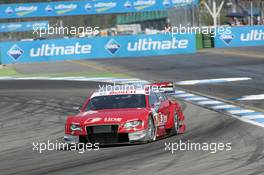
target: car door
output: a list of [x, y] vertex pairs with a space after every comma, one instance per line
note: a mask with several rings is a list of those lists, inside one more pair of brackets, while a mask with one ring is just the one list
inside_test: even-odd
[[159, 109], [158, 113], [159, 111], [159, 114], [162, 126], [163, 125], [165, 125], [168, 119], [170, 110], [169, 109], [170, 105], [169, 101], [165, 95], [161, 93], [156, 93], [159, 100], [160, 105]]
[[155, 123], [156, 126], [160, 126], [161, 124], [161, 114], [162, 114], [160, 109], [161, 103], [160, 104], [159, 99], [156, 93], [152, 92], [150, 92], [149, 97], [149, 104], [151, 107], [152, 108], [154, 117]]
[[149, 96], [149, 102], [151, 106], [155, 111], [156, 112], [155, 119], [156, 122], [155, 122], [157, 126], [164, 126], [166, 124], [168, 117], [168, 111], [169, 113], [168, 106], [170, 104], [167, 104], [165, 99], [158, 93], [151, 92]]

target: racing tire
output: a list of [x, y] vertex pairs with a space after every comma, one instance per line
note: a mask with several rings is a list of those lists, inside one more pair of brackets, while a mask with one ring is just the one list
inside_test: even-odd
[[173, 130], [175, 134], [179, 134], [180, 124], [179, 125], [180, 120], [179, 122], [179, 117], [176, 111], [174, 113], [174, 126]]
[[156, 140], [156, 131], [158, 130], [156, 130], [153, 118], [150, 116], [148, 119], [148, 141], [151, 142]]

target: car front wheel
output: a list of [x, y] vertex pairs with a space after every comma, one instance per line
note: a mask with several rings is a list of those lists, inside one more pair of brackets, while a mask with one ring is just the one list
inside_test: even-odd
[[156, 139], [156, 130], [153, 119], [151, 118], [153, 117], [149, 117], [148, 120], [148, 128], [147, 132], [149, 140], [150, 141], [155, 141]]

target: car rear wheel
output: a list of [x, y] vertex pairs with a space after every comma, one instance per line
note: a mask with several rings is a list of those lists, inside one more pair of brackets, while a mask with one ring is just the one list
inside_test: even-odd
[[177, 113], [175, 110], [174, 115], [174, 130], [177, 135], [179, 132], [179, 118]]
[[155, 141], [156, 139], [156, 130], [153, 119], [151, 118], [153, 117], [149, 117], [148, 120], [148, 135], [149, 141]]

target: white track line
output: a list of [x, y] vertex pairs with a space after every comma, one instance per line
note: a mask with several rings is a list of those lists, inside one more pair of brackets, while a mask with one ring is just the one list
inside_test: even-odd
[[225, 104], [226, 105], [219, 105], [211, 107], [214, 109], [228, 109], [237, 107], [233, 105], [229, 105]]
[[256, 112], [252, 110], [248, 110], [240, 109], [238, 110], [229, 110], [228, 112], [232, 114], [238, 114], [251, 113]]
[[184, 81], [176, 82], [177, 85], [190, 85], [205, 84], [223, 83], [228, 82], [241, 81], [250, 80], [253, 78], [245, 77], [239, 77], [237, 78], [224, 78], [214, 79], [210, 79], [194, 80], [188, 80]]
[[249, 115], [243, 116], [243, 118], [250, 119], [255, 119], [264, 118], [264, 115], [262, 114], [258, 114], [260, 115]]
[[210, 105], [223, 104], [223, 102], [212, 100], [206, 100], [208, 101], [204, 101], [198, 102], [198, 104], [205, 105]]
[[185, 94], [175, 95], [178, 97], [194, 97], [195, 95], [187, 93]]
[[247, 101], [252, 100], [264, 100], [264, 94], [260, 94], [256, 95], [251, 95], [243, 96], [235, 100], [244, 101], [245, 101], [249, 100]]
[[210, 100], [208, 98], [202, 97], [189, 97], [184, 99], [194, 101]]

